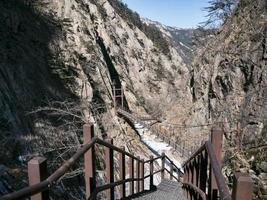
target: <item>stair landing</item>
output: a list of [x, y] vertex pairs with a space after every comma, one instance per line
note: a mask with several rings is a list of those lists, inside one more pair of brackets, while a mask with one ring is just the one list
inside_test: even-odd
[[124, 199], [127, 200], [133, 199], [136, 200], [184, 200], [182, 186], [182, 184], [178, 182], [169, 180], [164, 180], [152, 191], [148, 191], [141, 194], [138, 194], [134, 196], [126, 198]]

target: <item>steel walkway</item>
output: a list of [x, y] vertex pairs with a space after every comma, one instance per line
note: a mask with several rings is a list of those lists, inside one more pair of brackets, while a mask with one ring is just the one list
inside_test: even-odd
[[127, 200], [133, 199], [138, 200], [183, 200], [185, 199], [183, 195], [182, 184], [176, 181], [167, 180], [165, 179], [154, 189], [156, 190], [144, 192], [141, 194], [126, 198], [124, 199]]

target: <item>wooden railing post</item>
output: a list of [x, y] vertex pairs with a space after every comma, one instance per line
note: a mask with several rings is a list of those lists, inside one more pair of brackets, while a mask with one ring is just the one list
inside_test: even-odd
[[162, 153], [161, 157], [162, 155], [161, 164], [161, 180], [165, 179], [164, 178], [165, 166], [165, 162], [166, 158], [165, 157], [165, 153]]
[[[29, 185], [31, 186], [35, 184], [39, 183], [47, 178], [47, 165], [46, 158], [42, 157], [38, 157], [34, 158], [28, 162], [28, 169]], [[49, 194], [48, 190], [39, 193], [32, 196], [31, 195], [31, 200], [49, 200]]]
[[170, 180], [173, 180], [173, 170], [174, 166], [173, 168], [173, 162], [171, 160], [170, 165]]
[[124, 93], [122, 85], [121, 88], [121, 104], [123, 110], [124, 104]]
[[150, 156], [150, 164], [149, 162], [150, 168], [150, 189], [151, 191], [154, 187], [154, 183], [153, 178], [154, 167], [153, 156]]
[[[221, 168], [222, 156], [222, 147], [223, 135], [223, 131], [221, 126], [217, 126], [217, 127], [212, 128], [211, 135], [211, 142], [213, 146], [215, 155], [216, 155], [216, 158]], [[210, 180], [209, 195], [209, 199], [214, 200], [218, 198], [218, 188], [215, 177], [213, 173], [212, 167], [210, 165]]]
[[[139, 181], [140, 175], [140, 161], [138, 160], [136, 160], [136, 177], [138, 180], [136, 182], [136, 192], [140, 192], [140, 179]], [[137, 158], [140, 159], [139, 155]]]
[[236, 173], [234, 177], [233, 187], [232, 198], [234, 200], [252, 200], [253, 192], [253, 181], [250, 176], [240, 173]]
[[142, 158], [142, 162], [139, 164], [141, 165], [140, 168], [141, 177], [140, 178], [142, 179], [140, 185], [141, 183], [140, 188], [141, 186], [140, 191], [143, 192], [144, 190], [144, 161]]
[[184, 168], [184, 170], [183, 181], [188, 182], [188, 169], [187, 164]]
[[191, 167], [192, 169], [191, 164], [191, 160], [188, 164], [188, 182], [191, 183], [192, 183], [192, 172]]
[[[129, 178], [132, 179], [134, 178], [134, 159], [131, 157], [129, 157], [129, 165], [128, 163], [129, 167], [128, 165], [129, 169]], [[129, 194], [130, 196], [134, 194], [134, 181], [130, 181], [129, 184], [129, 188], [130, 186], [129, 190]]]
[[112, 82], [112, 88], [113, 92], [112, 90], [113, 96], [113, 100], [114, 108], [116, 111], [116, 106], [117, 108], [116, 103], [116, 87], [115, 82]]
[[202, 191], [206, 191], [207, 176], [208, 162], [208, 156], [207, 151], [203, 151], [201, 154], [200, 161], [200, 166], [199, 164], [200, 170], [200, 176], [199, 187]]
[[[110, 147], [105, 147], [105, 159], [106, 173], [107, 183], [113, 183], [114, 181], [114, 164], [113, 149], [109, 148]], [[107, 199], [110, 200], [114, 200], [114, 188], [110, 188], [112, 189], [108, 189], [106, 195], [107, 193]], [[107, 139], [106, 141], [112, 144], [113, 144], [113, 140], [111, 139]]]
[[[86, 198], [88, 199], [90, 197], [96, 186], [96, 182], [95, 167], [95, 149], [93, 145], [92, 148], [85, 153], [84, 156], [85, 178], [86, 194]], [[85, 124], [83, 127], [83, 143], [85, 144], [90, 143], [92, 139], [94, 136], [94, 125], [92, 124]]]
[[[126, 177], [125, 170], [125, 154], [121, 153], [119, 153], [119, 164], [120, 176], [120, 180], [125, 180], [125, 175]], [[124, 183], [119, 186], [120, 190], [120, 198], [125, 198], [126, 196], [125, 183]], [[125, 150], [125, 148], [123, 147], [120, 148], [123, 150]]]
[[196, 160], [196, 167], [195, 165], [196, 169], [196, 186], [199, 187], [200, 185], [200, 167], [201, 159], [201, 155], [197, 155]]
[[198, 186], [198, 171], [197, 173], [198, 167], [197, 166], [198, 162], [197, 158], [199, 157], [195, 157], [193, 160], [193, 167], [192, 165], [193, 169], [192, 167], [193, 173], [193, 180], [192, 181], [193, 185]]

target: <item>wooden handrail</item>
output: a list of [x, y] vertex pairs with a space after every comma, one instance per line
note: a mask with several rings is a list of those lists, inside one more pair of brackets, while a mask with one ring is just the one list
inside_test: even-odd
[[[206, 196], [204, 192], [197, 187], [191, 183], [185, 182], [183, 182], [183, 187], [186, 188], [187, 188], [187, 187], [191, 189], [201, 197], [201, 200], [206, 200]], [[200, 198], [196, 198], [199, 199], [200, 200]]]
[[163, 169], [170, 174], [174, 179], [177, 179], [175, 180], [179, 182], [180, 180], [176, 177], [166, 168]]
[[48, 188], [62, 176], [66, 173], [71, 166], [73, 166], [76, 161], [95, 144], [96, 141], [101, 140], [99, 139], [95, 137], [96, 138], [93, 138], [91, 142], [85, 145], [81, 148], [68, 160], [59, 168], [51, 175], [45, 180], [39, 183], [32, 186], [27, 187], [20, 190], [4, 196], [0, 198], [0, 200], [9, 200], [25, 198], [41, 192], [47, 189]]
[[207, 141], [206, 144], [206, 149], [208, 153], [210, 160], [211, 166], [213, 170], [213, 172], [215, 176], [217, 185], [221, 195], [222, 199], [229, 200], [227, 199], [231, 200], [231, 197], [229, 188], [228, 188], [224, 177], [221, 171], [219, 163], [217, 159], [212, 145], [210, 141]]
[[[242, 194], [241, 190], [237, 191], [233, 190], [232, 195], [231, 194], [221, 170], [221, 156], [222, 148], [223, 132], [221, 128], [222, 127], [212, 128], [211, 139], [204, 144], [183, 164], [183, 168], [185, 173], [183, 179], [184, 185], [192, 189], [185, 191], [185, 197], [193, 199], [197, 199], [199, 198], [194, 196], [196, 191], [200, 196], [201, 191], [204, 193], [207, 199], [219, 199], [218, 198], [225, 200], [230, 200], [233, 198], [231, 196], [237, 196], [241, 197], [238, 200], [244, 199], [244, 195], [237, 195], [237, 194]], [[234, 184], [234, 188], [247, 188], [249, 194], [246, 195], [246, 199], [251, 199], [253, 186], [252, 185], [249, 178], [243, 178], [247, 176], [243, 175], [239, 180], [247, 180], [246, 184], [244, 184], [240, 181]], [[201, 198], [204, 198], [202, 193]]]
[[172, 160], [167, 156], [165, 154], [166, 159], [169, 161], [172, 166], [176, 168], [179, 172], [179, 173], [183, 174], [183, 173], [178, 166], [174, 164]]
[[141, 159], [135, 156], [124, 150], [109, 143], [103, 140], [99, 139], [95, 142], [98, 144], [102, 145], [111, 149], [120, 153], [122, 153], [126, 155], [127, 156], [139, 161], [139, 162], [143, 162]]
[[[221, 171], [219, 163], [216, 157], [214, 149], [210, 141], [208, 141], [198, 149], [183, 165], [183, 168], [189, 168], [191, 170], [195, 168], [191, 166], [192, 167], [188, 166], [195, 161], [198, 156], [201, 156], [202, 152], [207, 152], [208, 158], [205, 158], [210, 160], [210, 166], [213, 171], [214, 177], [215, 175], [216, 182], [218, 186], [218, 189], [220, 193], [221, 198], [227, 200], [231, 200], [231, 197], [229, 188], [228, 188], [224, 177]], [[190, 172], [191, 176], [197, 176], [191, 172]], [[192, 179], [188, 181], [192, 181], [193, 179], [194, 178], [190, 177]]]
[[[58, 180], [74, 165], [76, 161], [80, 158], [96, 144], [99, 144], [113, 150], [118, 152], [135, 160], [143, 164], [149, 163], [148, 164], [154, 163], [153, 162], [158, 159], [168, 159], [173, 166], [179, 169], [166, 155], [162, 155], [158, 157], [150, 159], [145, 161], [129, 153], [122, 149], [117, 147], [110, 143], [102, 140], [94, 136], [89, 143], [85, 144], [69, 159], [60, 167], [53, 173], [47, 178], [39, 183], [33, 185], [22, 189], [18, 191], [8, 194], [4, 196], [0, 197], [0, 200], [12, 200], [25, 198], [39, 193], [44, 191], [48, 189]], [[162, 169], [166, 171], [170, 174], [178, 181], [180, 181], [176, 177], [172, 175], [168, 169], [164, 168], [154, 172], [146, 176], [135, 178], [129, 178], [115, 182], [110, 183], [100, 186], [96, 187], [92, 192], [89, 198], [90, 199], [96, 196], [101, 191], [113, 188], [116, 186], [121, 185], [127, 182], [136, 181], [141, 181], [154, 175], [161, 172], [162, 174]], [[177, 171], [177, 175], [178, 173], [180, 171]]]
[[192, 154], [182, 165], [183, 169], [184, 167], [185, 166], [189, 163], [198, 155], [202, 152], [203, 152], [203, 151], [206, 147], [206, 143], [205, 143], [200, 147], [199, 148], [199, 149]]
[[153, 161], [153, 162], [157, 160], [162, 158], [162, 156], [157, 156], [159, 157], [156, 157], [152, 159], [144, 161], [145, 164], [150, 162]]

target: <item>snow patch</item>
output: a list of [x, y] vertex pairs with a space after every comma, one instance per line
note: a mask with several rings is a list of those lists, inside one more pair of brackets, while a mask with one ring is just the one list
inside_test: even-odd
[[181, 42], [179, 42], [179, 44], [188, 49], [191, 51], [193, 51], [191, 48]]

